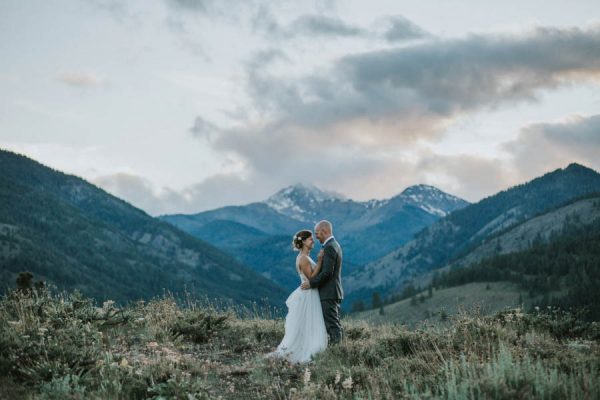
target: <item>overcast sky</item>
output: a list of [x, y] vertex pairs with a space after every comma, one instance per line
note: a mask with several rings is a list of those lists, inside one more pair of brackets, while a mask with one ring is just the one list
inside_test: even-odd
[[2, 0], [0, 8], [0, 147], [22, 153], [54, 168], [83, 177], [154, 215], [179, 212], [191, 213], [222, 206], [262, 200], [283, 187], [302, 181], [358, 200], [391, 197], [410, 185], [424, 183], [473, 201], [575, 161], [600, 171], [600, 7], [596, 1], [377, 1], [142, 0], [132, 1], [95, 0], [47, 1]]

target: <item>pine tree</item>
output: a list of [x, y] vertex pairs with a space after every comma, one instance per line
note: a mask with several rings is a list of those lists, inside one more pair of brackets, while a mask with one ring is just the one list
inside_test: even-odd
[[380, 294], [377, 292], [373, 292], [372, 297], [372, 309], [376, 309], [382, 306], [382, 302]]
[[32, 283], [33, 275], [31, 272], [25, 271], [27, 272], [20, 272], [17, 277], [16, 279], [17, 289], [20, 291], [27, 291], [31, 289], [32, 287]]

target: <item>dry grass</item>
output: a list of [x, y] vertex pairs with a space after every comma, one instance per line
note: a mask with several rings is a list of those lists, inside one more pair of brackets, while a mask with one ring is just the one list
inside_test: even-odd
[[518, 310], [507, 311], [492, 317], [458, 314], [447, 327], [432, 327], [415, 330], [395, 325], [372, 326], [363, 321], [343, 321], [346, 337], [342, 344], [329, 348], [307, 365], [293, 365], [283, 360], [264, 357], [283, 337], [283, 320], [263, 317], [260, 313], [240, 315], [238, 311], [218, 309], [205, 302], [181, 301], [169, 296], [120, 308], [108, 301], [99, 309], [90, 301], [76, 294], [52, 295], [44, 291], [31, 293], [13, 293], [0, 300], [0, 376], [4, 376], [0, 391], [0, 398], [82, 399], [137, 398], [223, 399], [256, 398], [272, 399], [453, 398], [498, 398], [588, 399], [600, 398], [600, 329], [598, 325], [582, 323], [570, 313], [541, 312], [532, 316]]

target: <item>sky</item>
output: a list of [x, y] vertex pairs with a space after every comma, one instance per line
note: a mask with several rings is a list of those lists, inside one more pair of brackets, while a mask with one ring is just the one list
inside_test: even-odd
[[473, 202], [575, 161], [600, 171], [600, 6], [597, 1], [507, 0], [502, 2], [460, 1], [391, 1], [138, 0], [124, 1], [104, 0], [0, 1], [0, 148], [24, 154], [55, 169], [80, 176], [153, 215], [188, 213], [263, 200], [282, 188], [302, 181], [359, 201], [388, 198], [415, 184], [429, 184]]

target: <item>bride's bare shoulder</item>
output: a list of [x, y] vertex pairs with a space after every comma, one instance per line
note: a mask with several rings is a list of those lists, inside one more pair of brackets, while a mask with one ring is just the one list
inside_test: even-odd
[[305, 264], [309, 264], [310, 263], [308, 257], [305, 255], [301, 254], [299, 255], [298, 256], [298, 263], [301, 265]]
[[312, 269], [312, 265], [308, 256], [302, 255], [300, 255], [298, 261], [298, 266], [301, 271], [306, 273], [307, 271], [311, 271]]

